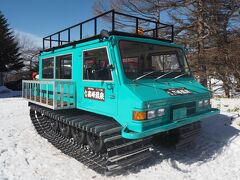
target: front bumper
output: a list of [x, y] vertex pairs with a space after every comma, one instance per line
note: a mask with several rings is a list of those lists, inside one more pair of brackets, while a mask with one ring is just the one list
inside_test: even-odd
[[211, 108], [209, 111], [193, 116], [178, 120], [179, 121], [173, 121], [173, 122], [150, 129], [146, 130], [147, 131], [139, 132], [129, 131], [129, 128], [128, 130], [127, 126], [122, 129], [122, 137], [126, 138], [127, 139], [138, 139], [146, 137], [159, 133], [167, 131], [183, 126], [194, 122], [199, 121], [204, 118], [209, 117], [214, 115], [219, 114], [219, 110], [214, 108]]

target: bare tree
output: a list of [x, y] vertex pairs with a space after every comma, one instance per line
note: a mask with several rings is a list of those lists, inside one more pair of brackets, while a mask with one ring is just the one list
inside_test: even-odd
[[[151, 19], [160, 20], [160, 11], [164, 9], [164, 1], [160, 0], [148, 0], [144, 1], [138, 0], [96, 0], [93, 6], [93, 10], [95, 14], [100, 14], [111, 9], [115, 9], [117, 11], [124, 12], [128, 14], [135, 15], [140, 15], [146, 18]], [[166, 3], [168, 2], [167, 0]]]
[[38, 62], [39, 51], [40, 53], [41, 48], [35, 45], [35, 44], [32, 40], [25, 36], [20, 36], [22, 37], [18, 37], [19, 44], [20, 48], [20, 51], [22, 55], [22, 57], [26, 66], [29, 71], [35, 70]]
[[100, 0], [96, 0], [93, 9], [96, 14], [98, 14], [110, 9], [113, 9], [133, 15], [138, 15], [142, 16], [146, 18], [153, 19], [157, 21], [161, 20], [160, 18], [161, 12], [168, 11], [171, 17], [173, 22], [177, 25], [177, 29], [176, 33], [180, 41], [184, 39], [184, 44], [185, 44], [191, 47], [194, 54], [193, 58], [197, 59], [197, 65], [198, 63], [202, 73], [200, 74], [202, 84], [207, 85], [206, 70], [204, 54], [205, 54], [204, 47], [204, 41], [209, 35], [209, 28], [205, 20], [204, 14], [205, 10], [204, 8], [205, 4], [203, 0], [190, 0], [186, 1], [182, 0], [144, 0], [110, 0], [106, 1]]
[[[237, 64], [237, 54], [233, 55], [232, 50], [233, 44], [237, 44], [232, 40], [231, 36], [237, 36], [236, 33], [239, 29], [239, 9], [240, 7], [239, 0], [210, 0], [206, 1], [202, 0], [187, 0], [182, 7], [179, 6], [169, 11], [169, 13], [177, 29], [176, 33], [178, 41], [185, 44], [190, 50], [190, 55], [191, 65], [200, 70], [196, 73], [199, 75], [201, 83], [206, 86], [208, 76], [222, 80], [226, 96], [230, 97], [230, 89], [234, 87], [233, 79], [240, 79], [234, 75], [239, 75], [236, 66], [234, 68], [233, 64]], [[232, 35], [234, 31], [236, 35]]]
[[93, 9], [94, 13], [97, 14], [102, 13], [110, 9], [114, 9], [129, 14], [142, 16], [146, 18], [153, 19], [157, 21], [161, 21], [161, 12], [168, 12], [169, 16], [171, 19], [171, 23], [175, 25], [176, 42], [183, 44], [189, 49], [188, 58], [189, 56], [191, 66], [196, 70], [201, 83], [207, 87], [208, 77], [216, 78], [222, 81], [226, 96], [229, 96], [229, 90], [235, 86], [235, 80], [239, 88], [240, 76], [239, 50], [235, 47], [239, 47], [239, 19], [240, 21], [239, 14], [240, 5], [239, 0], [165, 0], [103, 0], [96, 0]]
[[207, 72], [205, 50], [206, 44], [208, 39], [210, 35], [210, 27], [206, 20], [207, 14], [207, 2], [203, 0], [190, 0], [186, 1], [183, 1], [183, 3], [177, 7], [173, 8], [169, 11], [169, 15], [174, 23], [176, 30], [175, 34], [178, 42], [185, 44], [185, 46], [189, 48], [191, 60], [191, 63], [197, 71], [200, 78], [200, 83], [207, 87]]
[[115, 11], [123, 12], [130, 15], [139, 16], [149, 19], [153, 20], [158, 21], [160, 22], [160, 18], [161, 12], [162, 12], [169, 9], [170, 8], [179, 6], [183, 3], [182, 0], [95, 0], [93, 7], [93, 13], [97, 15], [105, 12], [112, 9], [117, 10]]
[[207, 7], [208, 9], [208, 22], [211, 27], [211, 42], [210, 44], [212, 48], [209, 48], [208, 53], [210, 58], [208, 59], [208, 63], [207, 65], [209, 69], [214, 67], [216, 76], [218, 79], [222, 80], [225, 93], [226, 97], [230, 97], [230, 90], [234, 89], [240, 85], [239, 83], [240, 75], [239, 73], [240, 69], [239, 65], [240, 61], [239, 57], [240, 53], [234, 47], [240, 46], [237, 40], [239, 40], [240, 28], [239, 22], [240, 18], [239, 14], [240, 2], [239, 0], [211, 0]]
[[5, 80], [8, 81], [12, 80], [13, 79], [17, 80], [22, 79], [30, 79], [33, 71], [37, 71], [38, 69], [38, 61], [39, 53], [41, 49], [37, 46], [36, 46], [34, 42], [26, 36], [21, 35], [21, 36], [18, 34], [16, 34], [16, 38], [18, 42], [19, 46], [19, 53], [21, 53], [21, 57], [25, 66], [21, 69], [17, 71], [12, 71], [8, 76], [7, 75]]

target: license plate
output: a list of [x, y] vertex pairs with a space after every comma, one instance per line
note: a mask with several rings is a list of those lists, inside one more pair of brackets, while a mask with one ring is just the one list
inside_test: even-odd
[[172, 96], [183, 95], [192, 94], [188, 89], [184, 88], [174, 88], [172, 89], [168, 89], [166, 90], [168, 94]]

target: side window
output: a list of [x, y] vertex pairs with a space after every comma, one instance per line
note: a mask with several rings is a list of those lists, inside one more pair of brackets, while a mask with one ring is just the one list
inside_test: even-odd
[[48, 58], [46, 59], [42, 59], [42, 78], [45, 78], [50, 79], [54, 78], [54, 58]]
[[90, 50], [88, 51], [84, 51], [83, 56], [83, 79], [86, 80], [112, 80], [111, 72], [110, 69], [107, 68], [109, 64], [109, 61], [107, 53], [106, 48], [101, 48], [99, 49]]
[[56, 79], [72, 79], [72, 55], [63, 55], [65, 56], [60, 56], [56, 57]]

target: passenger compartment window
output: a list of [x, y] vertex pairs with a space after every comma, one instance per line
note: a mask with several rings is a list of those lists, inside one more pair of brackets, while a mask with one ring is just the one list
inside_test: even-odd
[[112, 80], [111, 70], [108, 68], [109, 62], [108, 56], [107, 53], [106, 48], [99, 48], [101, 49], [97, 49], [86, 51], [84, 51], [83, 56], [83, 79], [86, 80]]
[[65, 56], [60, 56], [56, 57], [56, 79], [72, 79], [72, 55], [63, 55]]
[[54, 58], [49, 58], [45, 59], [42, 59], [42, 78], [50, 79], [54, 78]]

